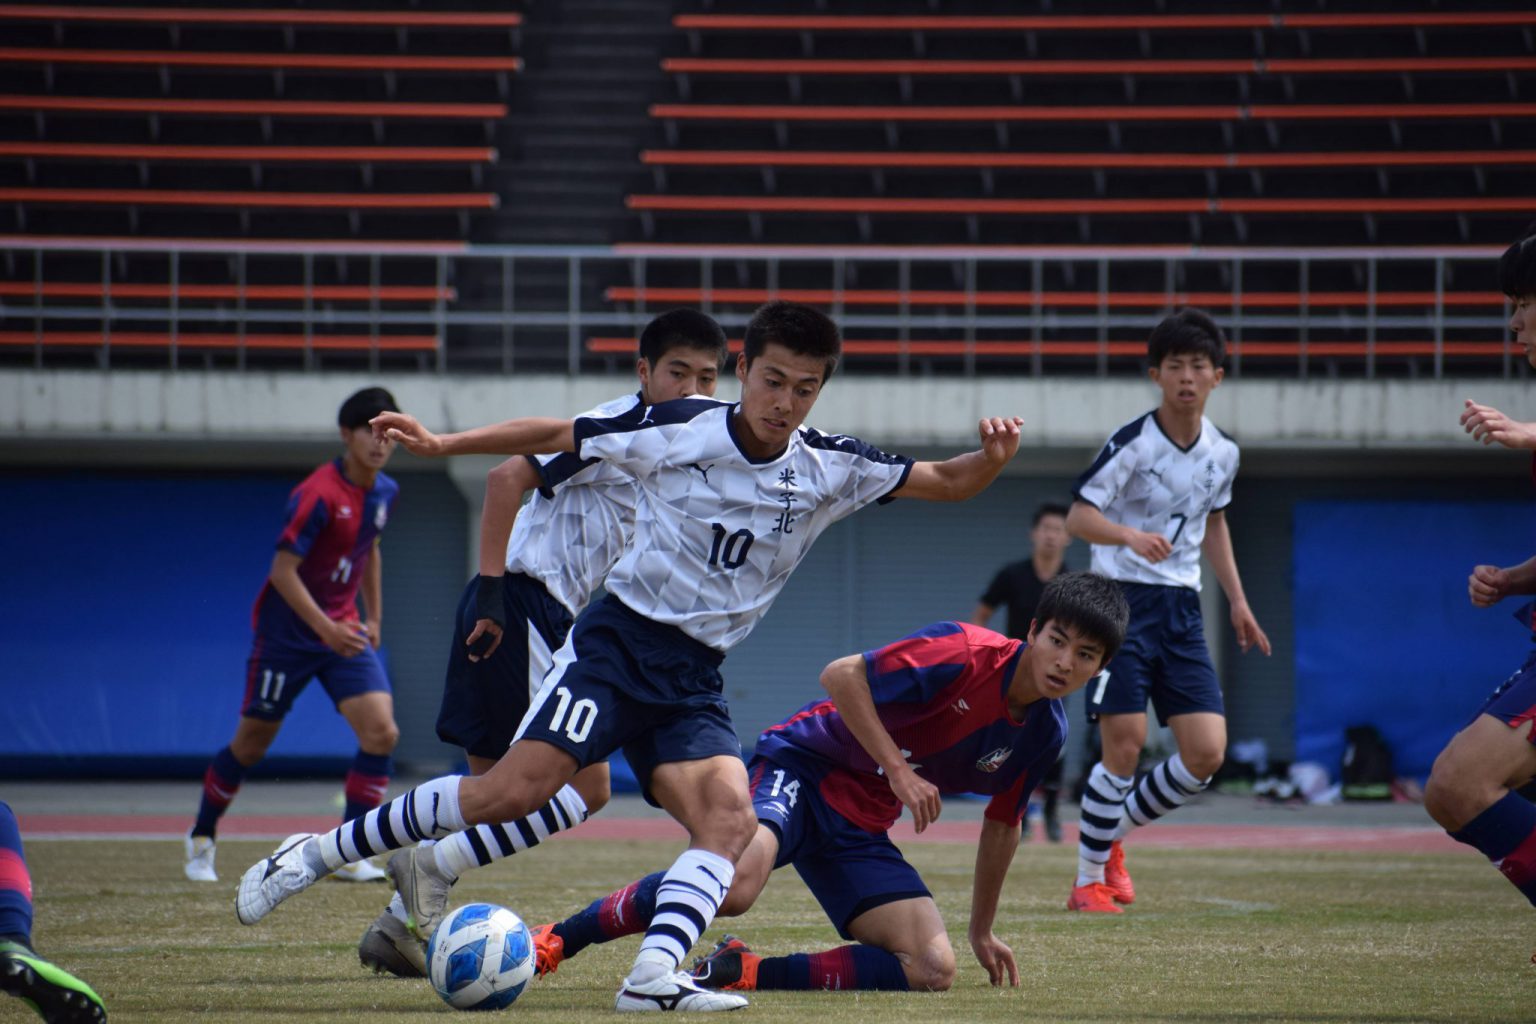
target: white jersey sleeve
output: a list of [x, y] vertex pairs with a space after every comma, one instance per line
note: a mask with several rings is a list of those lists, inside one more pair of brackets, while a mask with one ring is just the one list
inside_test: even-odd
[[1073, 489], [1074, 498], [1093, 504], [1111, 521], [1148, 533], [1159, 533], [1169, 540], [1172, 553], [1159, 563], [1150, 563], [1124, 545], [1092, 545], [1092, 570], [1120, 581], [1201, 589], [1200, 557], [1209, 513], [1229, 505], [1239, 461], [1238, 446], [1205, 418], [1198, 439], [1186, 449], [1172, 442], [1153, 414], [1148, 413], [1117, 431]]
[[[548, 593], [574, 614], [585, 607], [627, 545], [632, 531], [636, 498], [634, 478], [618, 468], [599, 461], [582, 459], [571, 453], [529, 457], [541, 477], [542, 486], [518, 514], [508, 545], [506, 563], [508, 572], [522, 573], [543, 583]], [[583, 414], [585, 418], [613, 420], [629, 417], [637, 422], [645, 409], [638, 393], [614, 399]]]

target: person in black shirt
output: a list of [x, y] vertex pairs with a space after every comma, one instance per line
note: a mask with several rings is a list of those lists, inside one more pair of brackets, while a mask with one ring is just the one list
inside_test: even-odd
[[[973, 624], [986, 626], [999, 607], [1007, 608], [1006, 636], [1025, 640], [1044, 586], [1062, 570], [1065, 550], [1072, 541], [1066, 527], [1067, 506], [1048, 502], [1038, 507], [1033, 516], [1030, 535], [1032, 550], [1030, 558], [1005, 565], [996, 575], [979, 600], [971, 618]], [[1042, 784], [1046, 835], [1051, 842], [1060, 842], [1062, 837], [1058, 806], [1062, 775], [1062, 762], [1059, 758]], [[1029, 831], [1029, 820], [1026, 815], [1024, 826], [1026, 839]]]

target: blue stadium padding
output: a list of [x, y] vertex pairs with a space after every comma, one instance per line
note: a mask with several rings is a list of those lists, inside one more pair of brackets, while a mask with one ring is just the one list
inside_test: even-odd
[[[110, 474], [5, 475], [0, 516], [6, 551], [5, 584], [0, 589], [0, 693], [4, 693], [6, 725], [0, 729], [0, 757], [208, 758], [233, 735], [251, 640], [250, 612], [283, 525], [287, 494], [300, 478], [292, 474]], [[272, 749], [272, 757], [350, 754], [357, 741], [316, 683], [300, 699]]]
[[1514, 565], [1530, 557], [1536, 546], [1536, 517], [1530, 504], [1513, 502], [1309, 501], [1294, 505], [1295, 760], [1323, 763], [1337, 780], [1348, 726], [1374, 724], [1392, 749], [1397, 775], [1423, 778], [1447, 740], [1465, 724], [1488, 694], [1523, 662], [1531, 647], [1530, 634], [1511, 615], [1526, 599], [1512, 598], [1489, 610], [1470, 606], [1466, 580], [1475, 564]]

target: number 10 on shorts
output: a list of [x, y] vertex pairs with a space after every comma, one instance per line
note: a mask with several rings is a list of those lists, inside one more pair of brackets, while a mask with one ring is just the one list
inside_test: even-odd
[[576, 744], [585, 741], [590, 732], [598, 713], [598, 708], [595, 702], [588, 698], [573, 701], [572, 695], [566, 687], [560, 685], [555, 691], [558, 702], [549, 726], [551, 732], [564, 732], [567, 738]]

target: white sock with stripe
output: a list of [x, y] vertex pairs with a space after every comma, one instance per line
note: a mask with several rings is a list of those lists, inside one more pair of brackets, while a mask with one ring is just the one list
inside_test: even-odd
[[1096, 763], [1090, 773], [1081, 802], [1078, 886], [1102, 882], [1112, 842], [1119, 837], [1124, 803], [1135, 779], [1116, 776], [1107, 770], [1102, 763]]
[[1154, 821], [1186, 803], [1205, 788], [1210, 781], [1197, 779], [1186, 767], [1178, 753], [1146, 774], [1125, 801], [1118, 838], [1135, 828]]
[[678, 858], [664, 876], [656, 894], [655, 909], [630, 975], [637, 982], [650, 980], [662, 973], [675, 971], [714, 918], [734, 879], [734, 866], [723, 857], [705, 850], [688, 849]]
[[509, 823], [477, 826], [455, 834], [436, 844], [434, 851], [438, 871], [451, 880], [455, 880], [465, 871], [478, 866], [484, 866], [534, 847], [553, 834], [572, 828], [584, 821], [588, 815], [587, 807], [581, 795], [570, 785], [566, 785], [543, 807], [525, 818]]

